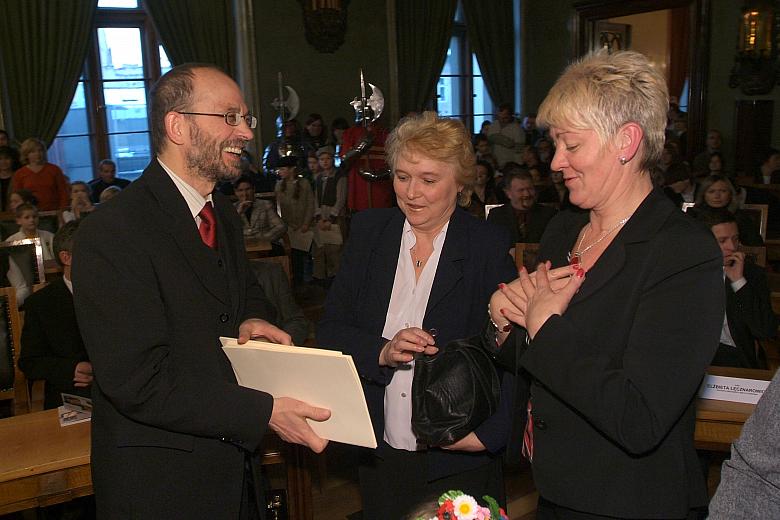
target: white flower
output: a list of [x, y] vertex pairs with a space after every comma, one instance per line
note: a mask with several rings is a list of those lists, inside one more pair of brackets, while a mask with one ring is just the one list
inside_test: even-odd
[[455, 516], [459, 520], [474, 520], [476, 517], [479, 510], [479, 507], [475, 499], [469, 495], [463, 494], [454, 499], [453, 504]]

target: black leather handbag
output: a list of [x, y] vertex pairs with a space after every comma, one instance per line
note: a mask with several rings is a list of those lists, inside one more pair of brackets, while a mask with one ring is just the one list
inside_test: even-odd
[[412, 387], [412, 428], [419, 442], [431, 446], [447, 446], [466, 436], [497, 410], [500, 394], [500, 381], [493, 361], [481, 345], [479, 336], [468, 339], [451, 341], [434, 356], [422, 356], [416, 359]]

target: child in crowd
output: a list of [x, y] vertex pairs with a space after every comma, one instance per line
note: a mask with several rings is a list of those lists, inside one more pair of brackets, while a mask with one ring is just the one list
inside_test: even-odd
[[16, 190], [10, 193], [7, 206], [7, 211], [11, 213], [15, 213], [17, 207], [23, 204], [29, 204], [37, 207], [37, 200], [31, 191], [24, 189]]
[[94, 210], [94, 206], [91, 201], [91, 193], [88, 183], [81, 181], [74, 181], [71, 184], [70, 200], [71, 198], [70, 209], [63, 211], [62, 218], [64, 223], [79, 219], [88, 213]]
[[117, 186], [109, 186], [102, 191], [99, 198], [99, 203], [103, 204], [120, 193], [122, 189]]
[[16, 223], [20, 226], [20, 230], [16, 233], [8, 237], [7, 241], [11, 241], [35, 238], [40, 238], [41, 245], [43, 250], [43, 260], [55, 260], [52, 244], [54, 237], [53, 233], [38, 228], [39, 220], [37, 208], [30, 204], [22, 204], [16, 208]]
[[304, 279], [304, 267], [310, 251], [313, 236], [311, 226], [314, 210], [314, 198], [310, 183], [304, 178], [296, 175], [296, 166], [295, 159], [291, 157], [284, 157], [280, 159], [277, 172], [280, 178], [275, 187], [275, 194], [280, 210], [282, 220], [287, 224], [288, 234], [290, 239], [293, 280], [295, 284], [300, 284]]

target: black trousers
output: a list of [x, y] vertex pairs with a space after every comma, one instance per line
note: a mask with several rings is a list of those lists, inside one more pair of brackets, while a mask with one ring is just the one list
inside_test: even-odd
[[[536, 520], [619, 520], [620, 517], [607, 516], [578, 511], [561, 506], [547, 500], [540, 495], [538, 502], [536, 516]], [[691, 510], [687, 516], [676, 520], [694, 520], [702, 518], [700, 511]]]
[[475, 497], [481, 504], [483, 495], [490, 495], [505, 508], [505, 491], [500, 457], [487, 464], [470, 470], [431, 481], [427, 480], [428, 468], [426, 452], [412, 452], [387, 448], [382, 450], [383, 458], [371, 454], [359, 468], [360, 487], [363, 505], [363, 520], [384, 520], [415, 519], [419, 516], [435, 516], [437, 498], [447, 490], [460, 490]]

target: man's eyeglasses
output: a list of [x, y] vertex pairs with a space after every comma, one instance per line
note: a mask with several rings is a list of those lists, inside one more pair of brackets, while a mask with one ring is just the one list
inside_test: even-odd
[[208, 116], [223, 117], [227, 125], [234, 126], [238, 126], [243, 119], [251, 130], [257, 127], [257, 118], [250, 114], [242, 115], [238, 112], [228, 112], [223, 114], [213, 113], [190, 112], [180, 111], [176, 112], [183, 115], [197, 115]]

